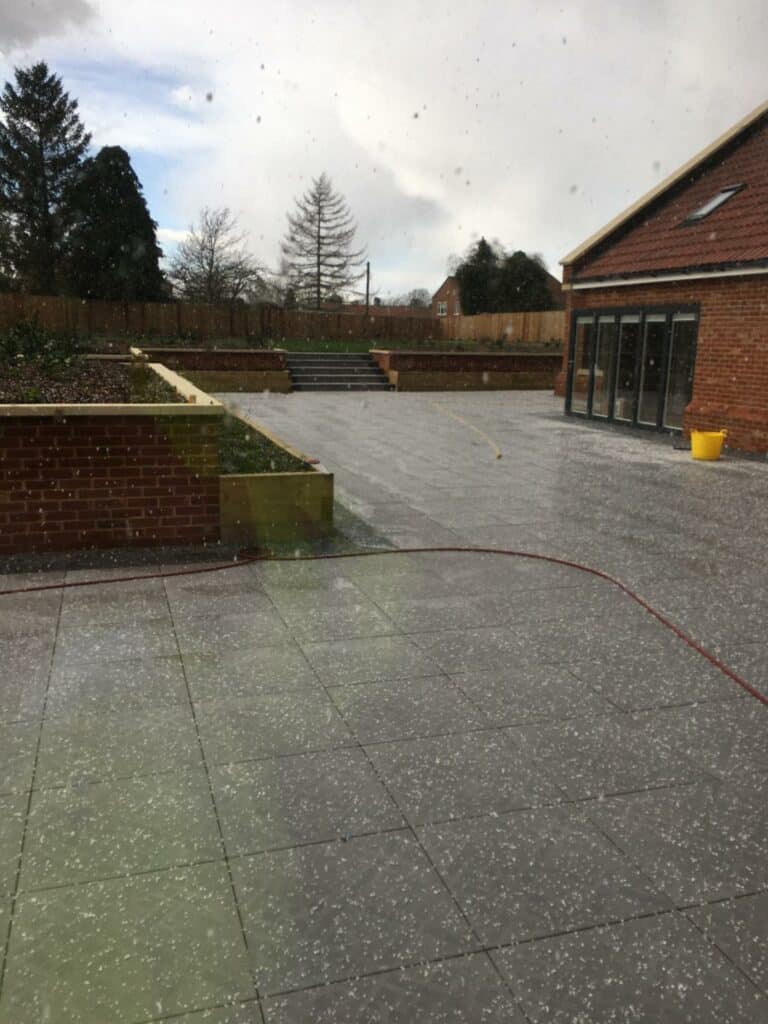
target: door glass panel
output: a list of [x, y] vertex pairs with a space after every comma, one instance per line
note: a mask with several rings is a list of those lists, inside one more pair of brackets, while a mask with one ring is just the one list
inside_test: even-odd
[[673, 318], [672, 331], [669, 354], [663, 425], [676, 430], [682, 428], [683, 413], [691, 397], [695, 358], [695, 347], [697, 328], [697, 322], [695, 316], [679, 315]]
[[589, 387], [590, 365], [592, 347], [593, 319], [581, 317], [577, 319], [575, 341], [573, 373], [571, 396], [571, 412], [586, 413]]
[[638, 412], [638, 422], [656, 426], [657, 420], [659, 399], [662, 388], [664, 343], [666, 326], [666, 316], [646, 316], [641, 365], [640, 402]]
[[640, 316], [623, 316], [620, 321], [615, 400], [614, 407], [614, 419], [631, 422], [634, 418], [636, 397], [636, 357], [639, 345], [640, 331]]
[[616, 352], [616, 323], [613, 317], [607, 318], [601, 317], [598, 322], [596, 345], [594, 383], [592, 407], [592, 415], [599, 417], [607, 417], [610, 413], [610, 407], [611, 391], [615, 374]]

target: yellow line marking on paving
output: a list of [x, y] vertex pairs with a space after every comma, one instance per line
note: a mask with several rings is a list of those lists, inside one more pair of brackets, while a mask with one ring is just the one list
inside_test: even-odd
[[460, 423], [464, 426], [478, 435], [491, 447], [495, 454], [495, 459], [502, 459], [502, 452], [492, 439], [481, 429], [470, 423], [458, 414], [447, 409], [438, 403], [432, 401], [431, 406], [443, 414], [452, 418]]

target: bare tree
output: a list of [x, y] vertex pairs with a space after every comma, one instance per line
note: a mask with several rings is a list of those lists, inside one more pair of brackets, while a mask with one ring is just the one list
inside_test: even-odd
[[331, 181], [325, 174], [321, 174], [304, 196], [296, 200], [296, 212], [288, 215], [288, 231], [282, 244], [283, 272], [288, 284], [299, 304], [320, 309], [324, 300], [344, 292], [363, 276], [365, 249], [353, 250], [352, 243], [356, 230], [356, 225], [342, 196], [334, 192]]
[[185, 299], [198, 302], [217, 303], [235, 302], [260, 289], [264, 278], [264, 270], [244, 246], [245, 235], [238, 231], [236, 221], [228, 208], [214, 209], [205, 208], [200, 212], [198, 225], [190, 227], [189, 236], [180, 243], [170, 265], [169, 276], [175, 290]]

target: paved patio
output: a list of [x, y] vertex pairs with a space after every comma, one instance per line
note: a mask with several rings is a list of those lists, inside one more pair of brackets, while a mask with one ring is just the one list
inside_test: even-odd
[[[417, 1022], [764, 1022], [768, 1016], [768, 712], [607, 584], [568, 569], [485, 554], [397, 554], [326, 562], [249, 566], [219, 573], [0, 598], [0, 937], [9, 934], [0, 1002], [2, 1024], [167, 1020], [196, 1024]], [[765, 464], [737, 459], [699, 466], [665, 441], [566, 422], [546, 394], [263, 396], [231, 399], [335, 471], [342, 500], [390, 546], [477, 544], [525, 548], [583, 560], [621, 576], [760, 688], [768, 691], [768, 477]], [[0, 587], [106, 573], [80, 570], [0, 577]]]

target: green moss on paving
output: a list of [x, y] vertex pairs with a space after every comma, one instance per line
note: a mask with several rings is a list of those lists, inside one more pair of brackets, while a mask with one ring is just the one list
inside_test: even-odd
[[222, 418], [220, 446], [220, 473], [225, 474], [297, 472], [307, 472], [312, 470], [311, 466], [283, 449], [239, 418], [226, 414]]

